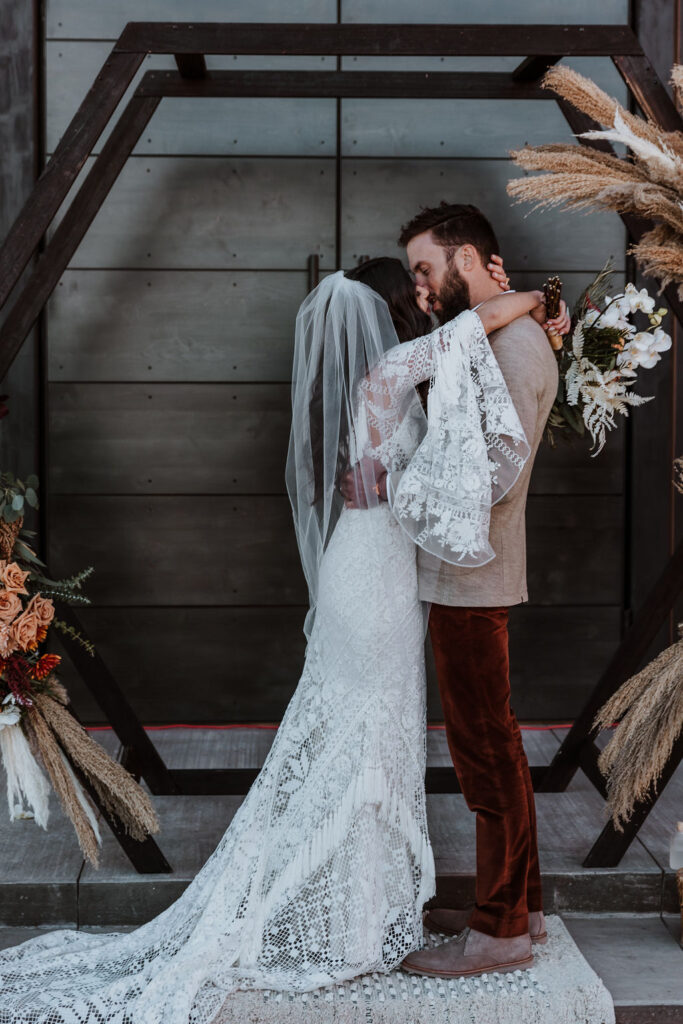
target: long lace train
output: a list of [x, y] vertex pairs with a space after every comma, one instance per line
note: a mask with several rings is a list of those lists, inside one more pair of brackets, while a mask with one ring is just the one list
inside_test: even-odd
[[231, 991], [240, 988], [308, 990], [369, 971], [391, 969], [422, 942], [421, 906], [434, 892], [434, 864], [427, 831], [424, 790], [425, 748], [425, 696], [422, 611], [418, 602], [414, 547], [385, 504], [369, 511], [344, 511], [322, 562], [318, 606], [303, 673], [259, 776], [213, 854], [181, 897], [161, 915], [132, 932], [97, 935], [61, 929], [0, 953], [0, 1024], [208, 1024]]

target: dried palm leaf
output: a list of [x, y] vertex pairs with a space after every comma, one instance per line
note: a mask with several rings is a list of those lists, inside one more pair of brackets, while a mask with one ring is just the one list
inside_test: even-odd
[[548, 70], [542, 81], [542, 86], [551, 89], [600, 124], [612, 126], [617, 112], [629, 129], [640, 139], [658, 144], [661, 138], [661, 129], [654, 123], [633, 115], [600, 88], [590, 79], [563, 65], [559, 65]]
[[28, 712], [25, 719], [26, 727], [34, 747], [38, 752], [65, 813], [73, 823], [81, 850], [86, 859], [96, 868], [99, 862], [99, 836], [93, 810], [68, 764], [51, 730], [38, 709], [34, 706]]
[[542, 170], [561, 173], [570, 172], [604, 175], [607, 168], [611, 174], [621, 179], [649, 182], [649, 177], [643, 169], [632, 162], [592, 148], [575, 146], [572, 142], [560, 144], [548, 144], [536, 147], [527, 146], [520, 150], [509, 151], [515, 163], [526, 170]]
[[674, 64], [672, 68], [671, 76], [670, 80], [674, 87], [677, 99], [679, 103], [683, 104], [683, 64]]
[[646, 233], [637, 244], [633, 245], [628, 251], [634, 255], [646, 275], [658, 279], [661, 291], [670, 284], [678, 284], [678, 295], [683, 300], [683, 239], [680, 234], [663, 225], [658, 225], [653, 229]]
[[149, 834], [159, 832], [159, 822], [151, 800], [142, 788], [124, 767], [112, 759], [102, 747], [92, 739], [65, 706], [67, 699], [65, 689], [59, 683], [52, 691], [58, 699], [47, 694], [36, 695], [35, 700], [38, 708], [73, 763], [81, 769], [90, 782], [108, 811], [121, 821], [126, 831], [136, 840], [143, 841]]
[[[563, 206], [574, 210], [610, 209], [620, 213], [631, 213], [654, 222], [655, 227], [630, 249], [646, 273], [658, 279], [662, 288], [676, 282], [683, 297], [683, 133], [664, 131], [651, 121], [633, 115], [589, 79], [564, 66], [558, 66], [548, 71], [542, 83], [607, 129], [585, 133], [580, 137], [618, 141], [629, 147], [632, 156], [624, 159], [596, 150], [564, 143], [525, 148], [510, 154], [515, 162], [527, 171], [542, 171], [546, 173], [509, 182], [507, 192], [518, 201], [530, 201], [535, 209]], [[675, 65], [672, 71], [672, 81], [683, 103], [683, 65]]]
[[665, 222], [677, 232], [683, 233], [683, 208], [680, 203], [672, 200], [667, 192], [652, 183], [635, 182], [609, 174], [586, 174], [567, 171], [516, 179], [508, 182], [507, 191], [517, 202], [532, 202], [534, 209], [563, 206], [569, 209], [586, 210], [596, 207], [621, 212], [632, 212], [646, 218]]
[[598, 763], [606, 779], [608, 807], [615, 827], [623, 832], [623, 823], [629, 820], [636, 804], [654, 791], [675, 743], [683, 728], [683, 638], [664, 651], [639, 673], [627, 681], [600, 710], [593, 724], [594, 729], [604, 728], [616, 719], [620, 720], [612, 738], [601, 754]]
[[644, 139], [631, 130], [618, 110], [615, 113], [613, 127], [603, 130], [595, 130], [581, 133], [580, 138], [618, 142], [628, 147], [632, 152], [636, 160], [647, 169], [651, 181], [671, 187], [680, 189], [683, 184], [683, 172], [680, 157], [665, 141], [663, 132], [660, 133], [656, 142]]

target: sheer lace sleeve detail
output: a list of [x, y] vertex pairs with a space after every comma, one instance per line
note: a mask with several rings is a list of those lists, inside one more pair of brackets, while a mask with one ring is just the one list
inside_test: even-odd
[[489, 542], [490, 508], [512, 487], [531, 452], [504, 379], [493, 354], [479, 316], [468, 309], [425, 339], [417, 339], [414, 350], [406, 353], [403, 371], [413, 384], [431, 377], [427, 432], [389, 496], [395, 516], [417, 544], [446, 562], [467, 566], [483, 565], [495, 556]]
[[437, 341], [434, 333], [390, 348], [359, 384], [358, 414], [355, 421], [354, 460], [359, 461], [363, 458], [380, 461], [389, 472], [405, 469], [426, 431], [426, 418], [414, 386], [432, 377], [434, 369], [434, 347]]

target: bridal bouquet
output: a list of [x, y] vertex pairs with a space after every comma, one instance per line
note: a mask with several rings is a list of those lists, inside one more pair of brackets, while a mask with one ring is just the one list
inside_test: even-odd
[[[558, 353], [560, 379], [557, 397], [548, 421], [547, 435], [553, 445], [556, 431], [568, 436], [590, 434], [596, 456], [605, 446], [607, 431], [616, 427], [616, 415], [628, 415], [628, 407], [641, 405], [652, 399], [631, 392], [640, 370], [653, 368], [661, 358], [661, 353], [671, 348], [671, 339], [661, 326], [667, 308], [655, 309], [655, 300], [644, 290], [627, 283], [624, 293], [608, 296], [612, 271], [610, 260], [578, 300], [572, 319], [572, 330]], [[631, 318], [638, 313], [647, 318], [647, 327], [640, 330]]]
[[80, 592], [82, 582], [93, 572], [91, 567], [67, 580], [51, 580], [42, 573], [44, 565], [24, 538], [32, 536], [34, 531], [22, 530], [24, 505], [37, 507], [37, 479], [32, 476], [25, 483], [8, 473], [0, 474], [0, 754], [6, 773], [10, 819], [32, 816], [41, 827], [48, 828], [50, 782], [73, 824], [84, 856], [96, 867], [98, 862], [98, 845], [101, 841], [95, 811], [77, 775], [78, 771], [105, 808], [120, 821], [128, 833], [140, 841], [160, 827], [150, 799], [131, 775], [92, 739], [68, 709], [68, 693], [55, 674], [62, 658], [44, 649], [53, 628], [68, 632], [93, 654], [92, 644], [56, 617], [51, 595], [71, 603], [90, 603]]

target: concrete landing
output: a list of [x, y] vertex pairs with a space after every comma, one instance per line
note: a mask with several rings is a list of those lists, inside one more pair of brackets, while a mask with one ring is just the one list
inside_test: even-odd
[[[115, 927], [140, 924], [157, 914], [177, 898], [212, 852], [239, 805], [240, 796], [155, 797], [162, 824], [158, 842], [174, 869], [172, 874], [137, 875], [105, 824], [99, 871], [84, 864], [72, 828], [53, 799], [52, 817], [47, 834], [30, 820], [9, 822], [6, 808], [0, 801], [0, 924], [9, 926], [68, 925]], [[678, 771], [661, 796], [658, 805], [617, 868], [585, 870], [581, 865], [604, 823], [604, 802], [580, 772], [564, 794], [537, 794], [539, 850], [546, 907], [548, 913], [586, 913], [676, 914], [678, 907], [674, 873], [668, 869], [668, 838], [683, 809], [683, 768]], [[461, 795], [430, 795], [428, 805], [431, 835], [436, 857], [439, 899], [443, 904], [462, 905], [473, 902], [475, 861], [474, 820]], [[259, 767], [272, 741], [273, 731], [266, 729], [171, 729], [150, 732], [166, 763], [173, 767]], [[525, 729], [523, 735], [530, 764], [548, 763], [561, 740], [562, 731]], [[443, 731], [429, 730], [429, 763], [436, 765], [450, 764]], [[111, 730], [92, 734], [115, 755], [119, 744]]]

